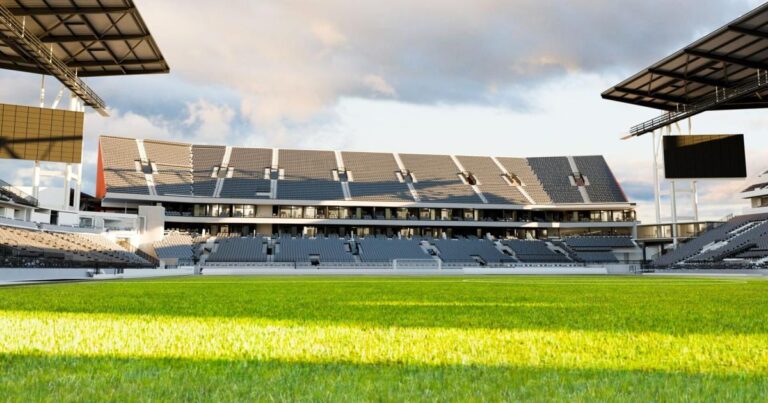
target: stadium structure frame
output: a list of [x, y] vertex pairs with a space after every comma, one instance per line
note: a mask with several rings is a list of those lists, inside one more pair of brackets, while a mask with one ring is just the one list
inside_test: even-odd
[[[106, 103], [81, 79], [87, 77], [113, 76], [143, 74], [168, 73], [170, 69], [148, 28], [132, 0], [62, 0], [54, 2], [47, 0], [0, 0], [0, 68], [42, 75], [40, 91], [40, 107], [45, 107], [45, 75], [54, 77], [63, 85], [50, 108], [57, 109], [67, 88], [70, 93], [69, 110], [84, 112], [84, 106], [90, 106], [101, 115], [108, 116]], [[70, 207], [70, 193], [73, 181], [75, 190], [71, 208], [79, 210], [79, 197], [82, 184], [82, 164], [66, 164], [62, 172], [42, 170], [40, 161], [35, 161], [33, 175], [33, 192], [35, 197], [39, 196], [40, 183], [43, 176], [61, 177], [65, 179], [64, 195], [65, 207]]]
[[[669, 196], [671, 207], [671, 222], [673, 230], [673, 243], [677, 246], [678, 238], [676, 232], [679, 222], [689, 220], [698, 222], [698, 210], [697, 180], [669, 180], [669, 191], [662, 191], [663, 174], [664, 170], [661, 145], [663, 135], [671, 135], [674, 127], [680, 135], [692, 134], [692, 117], [708, 111], [768, 108], [768, 3], [760, 6], [605, 91], [601, 95], [604, 99], [662, 110], [661, 115], [631, 127], [623, 139], [629, 139], [651, 133], [652, 143], [655, 213], [657, 224], [662, 224], [661, 208], [663, 196]], [[678, 215], [679, 199], [682, 194], [690, 194], [692, 217], [682, 217]], [[687, 119], [687, 133], [680, 126], [680, 122]]]

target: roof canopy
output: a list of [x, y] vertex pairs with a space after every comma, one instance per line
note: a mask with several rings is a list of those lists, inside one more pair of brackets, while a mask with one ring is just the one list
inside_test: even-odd
[[768, 107], [768, 7], [767, 3], [647, 68], [602, 93], [603, 98], [662, 110], [666, 112], [662, 116], [635, 126], [630, 131], [630, 136], [639, 136], [708, 110], [744, 109]]
[[77, 94], [88, 105], [98, 110], [104, 107], [103, 103], [79, 78], [86, 77], [170, 72], [169, 67], [132, 0], [0, 0], [0, 68], [50, 75], [55, 76]]

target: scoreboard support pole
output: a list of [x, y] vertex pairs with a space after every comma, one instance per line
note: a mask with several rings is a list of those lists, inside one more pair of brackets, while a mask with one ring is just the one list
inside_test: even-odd
[[[664, 135], [672, 135], [672, 125], [652, 132], [651, 138], [652, 142], [653, 169], [654, 191], [654, 204], [656, 224], [663, 224], [666, 219], [662, 214], [663, 197], [669, 197], [670, 207], [670, 215], [668, 219], [672, 226], [672, 233], [673, 247], [677, 248], [680, 235], [678, 229], [679, 222], [690, 220], [697, 223], [699, 219], [699, 213], [697, 184], [697, 180], [669, 180], [665, 179], [665, 169], [663, 159], [663, 139]], [[688, 217], [680, 217], [678, 208], [680, 205], [679, 200], [681, 195], [688, 195], [691, 202], [691, 210], [692, 216]], [[688, 123], [688, 135], [691, 135], [691, 122], [689, 118]], [[663, 190], [662, 186], [665, 181], [668, 185], [668, 190]], [[679, 134], [685, 135], [678, 125]], [[684, 186], [686, 181], [690, 186]]]

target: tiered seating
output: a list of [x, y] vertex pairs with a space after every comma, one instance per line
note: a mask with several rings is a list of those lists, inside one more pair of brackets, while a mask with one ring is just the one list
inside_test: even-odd
[[180, 265], [183, 264], [193, 264], [194, 262], [193, 239], [191, 235], [177, 232], [166, 234], [162, 241], [157, 242], [153, 245], [158, 258], [161, 259], [178, 259]]
[[[246, 148], [234, 147], [232, 149], [228, 166], [233, 168], [233, 174], [232, 178], [225, 179], [223, 185], [220, 196], [228, 198], [268, 198], [268, 196], [260, 196], [256, 193], [269, 194], [271, 186], [271, 181], [264, 178], [264, 172], [265, 168], [270, 168], [272, 163], [272, 150], [261, 148]], [[221, 173], [219, 177], [223, 177]]]
[[584, 203], [584, 199], [579, 191], [577, 186], [572, 185], [569, 178], [573, 173], [567, 158], [565, 157], [540, 157], [536, 158], [529, 158], [528, 162], [538, 178], [541, 182], [545, 190], [554, 203]]
[[395, 172], [400, 171], [393, 154], [362, 152], [342, 152], [342, 156], [346, 170], [351, 172], [353, 181], [349, 183], [350, 192], [353, 200], [390, 201], [394, 202], [403, 201], [415, 201], [407, 185], [398, 181]]
[[459, 170], [449, 155], [399, 154], [404, 165], [415, 177], [416, 181], [414, 185], [421, 201], [426, 202], [469, 203], [478, 204], [482, 202], [472, 188], [458, 178]]
[[[679, 245], [678, 248], [663, 255], [654, 261], [653, 265], [661, 267], [671, 266], [692, 258], [700, 254], [703, 248], [709, 245], [719, 242], [727, 242], [742, 230], [753, 228], [761, 222], [768, 220], [768, 214], [757, 214], [737, 217], [718, 227], [710, 230], [693, 239]], [[747, 252], [745, 251], [739, 251], [734, 254]]]
[[124, 138], [102, 136], [100, 140], [100, 151], [103, 164], [103, 169], [107, 191], [114, 193], [126, 193], [144, 195], [148, 195], [149, 191], [145, 177], [143, 172], [137, 171], [135, 162], [140, 160], [139, 152], [136, 140]]
[[515, 257], [522, 262], [529, 263], [565, 263], [570, 262], [569, 258], [550, 249], [545, 241], [533, 240], [505, 240], [501, 241], [502, 245], [509, 247], [515, 253]]
[[208, 262], [267, 262], [266, 243], [263, 237], [258, 236], [256, 237], [221, 238], [217, 241], [218, 247], [207, 259]]
[[288, 200], [344, 200], [344, 195], [341, 184], [333, 178], [332, 171], [338, 168], [334, 153], [329, 151], [286, 150], [279, 150], [279, 165], [284, 171], [285, 179], [278, 181], [277, 198]]
[[574, 237], [567, 237], [563, 239], [570, 247], [580, 249], [603, 249], [630, 248], [635, 248], [636, 246], [630, 237], [626, 236], [576, 236]]
[[513, 262], [514, 260], [497, 249], [493, 242], [483, 239], [439, 239], [432, 242], [438, 248], [440, 257], [445, 263], [477, 263], [475, 256], [480, 258], [486, 263], [493, 264], [509, 262]]
[[93, 234], [48, 232], [6, 227], [2, 226], [0, 230], [0, 243], [4, 255], [19, 258], [35, 258], [58, 259], [61, 264], [56, 267], [68, 266], [72, 267], [101, 265], [103, 266], [114, 265], [136, 267], [148, 267], [150, 263], [136, 255], [127, 251], [103, 237]]
[[167, 142], [152, 140], [144, 140], [144, 147], [149, 161], [160, 165], [164, 165], [189, 170], [191, 167], [191, 146], [188, 144]]
[[153, 173], [153, 179], [155, 183], [155, 187], [158, 195], [191, 196], [193, 179], [192, 173], [191, 146], [187, 144], [165, 142], [145, 140], [144, 145], [147, 156], [150, 162], [155, 164], [157, 171]]
[[579, 170], [579, 172], [587, 177], [589, 184], [586, 189], [591, 201], [597, 203], [604, 203], [627, 202], [627, 199], [613, 174], [602, 156], [584, 156], [582, 157], [574, 157], [574, 160]]
[[195, 196], [210, 197], [214, 196], [214, 192], [216, 187], [217, 178], [211, 177], [215, 167], [220, 167], [225, 151], [225, 147], [221, 146], [204, 146], [192, 145], [192, 152], [193, 176], [193, 192]]
[[719, 248], [709, 250], [689, 259], [688, 262], [695, 263], [702, 263], [717, 262], [741, 253], [746, 252], [757, 247], [757, 241], [768, 236], [768, 220], [757, 221], [750, 227], [733, 234], [727, 239], [727, 244]]
[[421, 247], [419, 240], [393, 238], [395, 239], [367, 237], [358, 241], [359, 251], [360, 258], [362, 262], [390, 262], [396, 259], [430, 259], [431, 257], [427, 255]]
[[508, 184], [502, 177], [503, 173], [490, 157], [459, 156], [458, 159], [465, 169], [473, 174], [480, 183], [479, 188], [489, 203], [494, 204], [529, 204], [529, 202], [518, 189]]
[[318, 256], [320, 264], [327, 263], [354, 263], [354, 257], [345, 247], [346, 240], [336, 237], [324, 238], [320, 237], [316, 238], [293, 238], [285, 236], [277, 239], [278, 244], [276, 248], [277, 252], [274, 256], [274, 262], [285, 262], [308, 263], [312, 262], [312, 256]]
[[525, 190], [537, 204], [551, 204], [552, 202], [550, 197], [544, 189], [540, 181], [531, 168], [527, 160], [523, 158], [513, 158], [499, 157], [497, 159], [508, 172], [515, 175], [523, 182]]

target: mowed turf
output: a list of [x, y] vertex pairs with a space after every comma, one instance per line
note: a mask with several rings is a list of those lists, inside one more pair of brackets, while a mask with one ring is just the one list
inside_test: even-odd
[[80, 283], [0, 288], [0, 400], [18, 401], [167, 400], [219, 401], [282, 400], [388, 401], [395, 400], [548, 400], [571, 401], [618, 400], [760, 401], [768, 397], [768, 281], [756, 279], [605, 277], [200, 277], [172, 279]]

